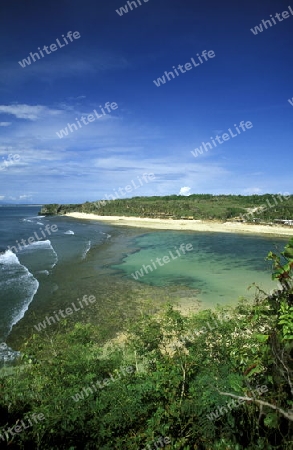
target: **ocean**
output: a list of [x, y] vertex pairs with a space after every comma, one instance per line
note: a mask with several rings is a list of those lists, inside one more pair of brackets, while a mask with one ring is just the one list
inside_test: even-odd
[[[92, 247], [98, 246], [110, 238], [106, 226], [87, 225], [60, 217], [50, 217], [38, 216], [41, 206], [29, 206], [7, 207], [1, 206], [0, 211], [0, 318], [0, 357], [8, 359], [13, 357], [13, 352], [6, 348], [4, 344], [14, 325], [21, 321], [37, 293], [42, 291], [42, 302], [50, 302], [50, 295], [60, 287], [50, 281], [55, 268], [59, 265], [61, 267], [74, 261], [83, 261]], [[30, 237], [31, 245], [20, 245], [23, 238], [27, 244]], [[49, 226], [50, 236], [45, 229]], [[54, 224], [53, 230], [58, 229], [54, 232], [50, 231]]]
[[[34, 333], [38, 333], [36, 325], [49, 316], [54, 316], [59, 309], [78, 302], [85, 295], [94, 295], [97, 301], [71, 316], [72, 320], [92, 323], [99, 328], [104, 338], [112, 337], [140, 312], [142, 305], [152, 304], [152, 311], [167, 302], [179, 303], [190, 310], [228, 304], [235, 304], [240, 297], [253, 298], [254, 292], [246, 289], [254, 282], [267, 291], [277, 286], [270, 278], [270, 264], [264, 260], [269, 251], [283, 248], [288, 239], [225, 233], [212, 233], [153, 230], [125, 227], [117, 227], [93, 221], [77, 220], [62, 216], [38, 216], [41, 206], [0, 206], [0, 361], [7, 363], [14, 360], [23, 342]], [[177, 257], [164, 264], [155, 263], [157, 259], [172, 254]], [[179, 252], [180, 245], [192, 245], [192, 251]], [[144, 270], [147, 265], [152, 269]]]

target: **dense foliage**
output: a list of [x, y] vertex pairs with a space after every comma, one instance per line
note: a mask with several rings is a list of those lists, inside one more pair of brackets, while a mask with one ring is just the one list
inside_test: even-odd
[[[239, 450], [243, 449], [288, 450], [292, 448], [293, 396], [292, 374], [293, 312], [293, 238], [280, 256], [270, 252], [268, 257], [273, 263], [273, 278], [279, 282], [279, 288], [268, 295], [257, 289], [254, 305], [250, 305], [243, 300], [236, 308], [219, 308], [214, 311], [206, 310], [186, 318], [169, 305], [163, 314], [155, 317], [146, 315], [129, 326], [128, 339], [106, 347], [99, 345], [99, 337], [91, 325], [76, 324], [70, 332], [53, 335], [34, 335], [24, 347], [21, 363], [14, 371], [1, 374], [0, 431], [5, 439], [0, 439], [0, 448], [89, 450], [93, 449], [112, 450], [153, 448], [159, 438], [168, 437], [172, 442], [163, 448], [181, 450]], [[14, 435], [6, 431], [33, 413], [43, 414], [45, 419]]]
[[171, 218], [176, 219], [184, 218], [197, 219], [210, 219], [225, 220], [237, 217], [248, 212], [252, 209], [259, 208], [253, 215], [248, 215], [244, 220], [251, 221], [254, 219], [262, 221], [271, 221], [275, 219], [282, 219], [286, 220], [293, 219], [293, 196], [281, 196], [268, 194], [247, 196], [225, 195], [214, 196], [209, 194], [195, 194], [188, 196], [179, 196], [175, 195], [159, 197], [136, 197], [129, 199], [121, 199], [105, 201], [87, 202], [80, 204], [76, 204], [60, 205], [56, 204], [46, 205], [42, 208], [41, 214], [62, 214], [70, 212], [77, 212], [92, 213], [100, 215], [117, 215], [126, 216]]

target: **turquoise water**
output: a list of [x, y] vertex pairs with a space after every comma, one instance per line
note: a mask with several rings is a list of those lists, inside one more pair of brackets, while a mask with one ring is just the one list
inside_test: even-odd
[[[115, 265], [115, 269], [120, 269], [125, 275], [140, 283], [156, 286], [164, 286], [183, 285], [199, 291], [197, 297], [202, 303], [204, 307], [210, 307], [218, 304], [229, 304], [236, 303], [239, 297], [252, 298], [254, 290], [247, 291], [247, 288], [254, 282], [267, 292], [276, 287], [276, 283], [271, 280], [271, 265], [264, 259], [269, 251], [279, 247], [281, 251], [288, 239], [221, 233], [215, 233], [177, 232], [164, 231], [149, 233], [135, 239], [132, 244], [139, 250], [126, 256], [119, 265]], [[183, 254], [180, 248], [180, 244], [192, 244], [192, 250]], [[163, 256], [169, 256], [169, 260], [163, 260]]]

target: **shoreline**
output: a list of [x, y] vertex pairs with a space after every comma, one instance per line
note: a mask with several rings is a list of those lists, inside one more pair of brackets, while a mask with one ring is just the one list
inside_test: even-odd
[[163, 230], [186, 231], [212, 232], [225, 233], [252, 234], [256, 235], [260, 234], [264, 235], [281, 236], [287, 237], [289, 236], [293, 237], [293, 227], [278, 226], [272, 225], [264, 225], [230, 222], [220, 222], [196, 220], [186, 221], [188, 220], [159, 219], [119, 216], [101, 216], [94, 214], [75, 212], [71, 213], [67, 213], [63, 216], [84, 220], [95, 220], [101, 222], [106, 222], [112, 225], [135, 227], [140, 228], [159, 229]]

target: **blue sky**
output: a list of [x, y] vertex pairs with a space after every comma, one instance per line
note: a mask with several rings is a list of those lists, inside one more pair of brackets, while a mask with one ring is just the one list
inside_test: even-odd
[[[293, 98], [293, 15], [256, 35], [250, 31], [264, 19], [293, 7], [293, 1], [249, 1], [244, 2], [205, 0], [141, 0], [141, 5], [120, 16], [116, 10], [128, 3], [124, 0], [109, 0], [105, 2], [94, 0], [11, 1], [2, 0], [0, 8], [0, 136], [0, 201], [12, 203], [62, 203], [92, 201], [104, 198], [146, 173], [154, 173], [155, 179], [121, 198], [134, 195], [164, 195], [184, 193], [224, 193], [238, 194], [292, 192], [292, 175], [293, 107], [287, 100]], [[175, 66], [184, 65], [204, 51], [215, 51], [215, 57], [158, 87], [152, 82]], [[251, 121], [253, 127], [195, 158], [190, 152], [212, 138], [236, 127], [242, 121]], [[106, 102], [117, 103], [118, 109], [77, 129], [61, 139], [56, 134], [68, 124], [99, 110]], [[46, 46], [63, 41], [62, 34], [66, 36], [68, 31], [79, 31], [80, 37], [38, 60], [23, 68], [18, 62]], [[9, 156], [18, 154], [19, 158], [7, 165]]]

